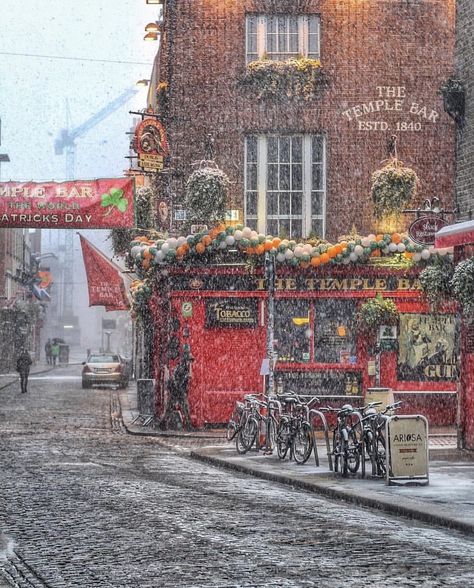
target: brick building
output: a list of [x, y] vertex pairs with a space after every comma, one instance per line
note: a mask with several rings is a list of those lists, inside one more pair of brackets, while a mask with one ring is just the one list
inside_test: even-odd
[[469, 0], [458, 0], [457, 5], [456, 63], [456, 75], [463, 83], [466, 93], [466, 103], [464, 126], [458, 131], [456, 173], [456, 198], [459, 209], [459, 220], [467, 221], [473, 219], [474, 209], [474, 88], [474, 74], [472, 65], [474, 61], [474, 45], [472, 41], [474, 34], [474, 4]]
[[[373, 231], [370, 176], [388, 158], [390, 137], [397, 137], [398, 158], [416, 171], [422, 183], [415, 206], [436, 195], [446, 209], [452, 206], [455, 124], [444, 112], [439, 87], [453, 72], [455, 0], [262, 0], [165, 0], [160, 53], [152, 79], [166, 89], [166, 100], [157, 100], [152, 91], [150, 105], [156, 107], [166, 126], [171, 150], [171, 167], [183, 173], [169, 180], [162, 193], [176, 204], [183, 200], [185, 180], [193, 170], [192, 163], [204, 158], [206, 136], [213, 136], [216, 163], [232, 180], [230, 207], [240, 210], [239, 220], [261, 232], [305, 237], [312, 233], [334, 240], [354, 225], [362, 235]], [[263, 58], [282, 60], [301, 55], [321, 61], [324, 83], [310, 99], [294, 98], [260, 99], [241, 84], [249, 62]], [[472, 11], [469, 0], [459, 3]]]

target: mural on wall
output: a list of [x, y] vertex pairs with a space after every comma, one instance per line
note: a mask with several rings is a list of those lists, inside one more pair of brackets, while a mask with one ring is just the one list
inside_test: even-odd
[[455, 381], [458, 377], [459, 369], [458, 362], [459, 358], [457, 321], [454, 315], [402, 314], [400, 318], [400, 328], [398, 362], [398, 380], [413, 381]]

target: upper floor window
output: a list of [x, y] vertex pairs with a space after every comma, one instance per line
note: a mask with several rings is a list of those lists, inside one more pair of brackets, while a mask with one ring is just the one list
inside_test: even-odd
[[325, 143], [323, 135], [251, 135], [246, 137], [245, 152], [245, 221], [248, 226], [262, 233], [289, 238], [299, 238], [313, 234], [324, 237], [325, 233], [326, 186], [325, 151]]
[[276, 16], [262, 15], [247, 15], [247, 40], [246, 53], [247, 63], [259, 59], [266, 57], [273, 60], [285, 60], [299, 55], [315, 59], [320, 58], [320, 20], [318, 15], [280, 15]]

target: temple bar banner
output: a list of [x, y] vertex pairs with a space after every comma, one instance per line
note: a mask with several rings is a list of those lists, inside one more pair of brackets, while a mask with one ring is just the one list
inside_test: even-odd
[[12, 182], [0, 183], [0, 228], [62, 228], [85, 229], [125, 228], [134, 227], [134, 178], [114, 178], [112, 179], [100, 179], [87, 181], [79, 180], [67, 182], [48, 182], [42, 183], [28, 182], [22, 183]]

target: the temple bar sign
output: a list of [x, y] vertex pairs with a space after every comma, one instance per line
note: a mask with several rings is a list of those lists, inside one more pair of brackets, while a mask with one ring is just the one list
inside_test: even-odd
[[[307, 291], [323, 291], [334, 292], [339, 291], [343, 292], [348, 291], [417, 291], [422, 289], [418, 278], [402, 278], [389, 276], [385, 278], [337, 278], [333, 277], [317, 278], [304, 278], [304, 284], [301, 284], [301, 280], [297, 278], [277, 278], [275, 281], [275, 287], [277, 291], [289, 291], [303, 289]], [[266, 290], [265, 278], [258, 279], [257, 290]]]
[[255, 299], [221, 299], [217, 300], [210, 300], [206, 301], [205, 316], [205, 324], [206, 328], [255, 328], [258, 324], [258, 301]]

